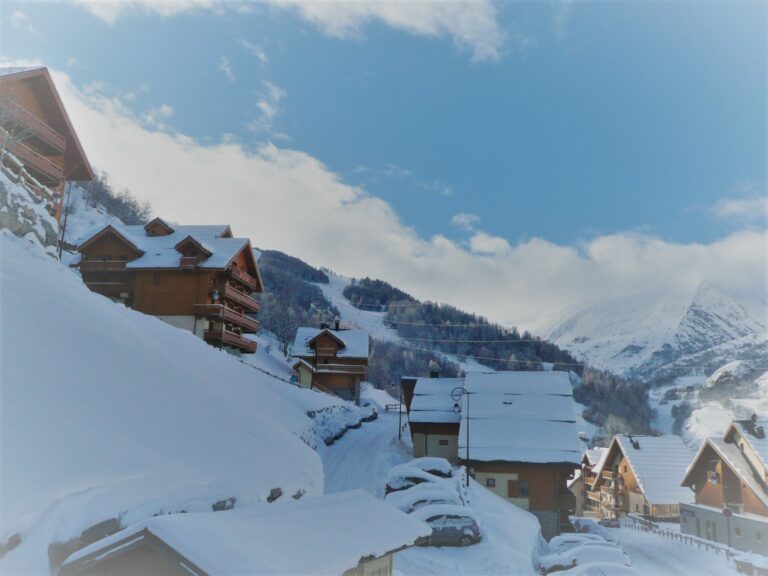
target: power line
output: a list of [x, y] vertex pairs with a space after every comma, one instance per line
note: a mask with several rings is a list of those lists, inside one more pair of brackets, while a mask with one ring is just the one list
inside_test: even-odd
[[555, 345], [547, 341], [540, 339], [502, 339], [498, 340], [490, 339], [485, 340], [481, 339], [469, 340], [445, 339], [427, 338], [414, 338], [406, 336], [400, 336], [402, 339], [412, 341], [434, 342], [439, 343], [538, 343]]
[[437, 327], [456, 327], [479, 328], [486, 328], [494, 330], [508, 330], [502, 326], [494, 324], [484, 324], [474, 323], [470, 324], [458, 323], [429, 323], [415, 322], [399, 321], [384, 319], [384, 322], [388, 324], [409, 325], [414, 326]]

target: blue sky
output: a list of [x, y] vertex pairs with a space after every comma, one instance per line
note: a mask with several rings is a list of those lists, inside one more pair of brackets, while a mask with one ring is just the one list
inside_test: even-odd
[[[75, 3], [3, 2], [1, 53], [7, 61], [40, 61], [65, 74], [82, 100], [106, 102], [147, 131], [189, 137], [202, 147], [233, 141], [248, 155], [269, 143], [281, 151], [296, 151], [320, 162], [335, 179], [386, 205], [402, 226], [422, 240], [442, 236], [478, 256], [498, 255], [538, 239], [567, 248], [615, 234], [640, 234], [673, 244], [712, 244], [739, 232], [763, 228], [766, 173], [766, 4], [757, 2], [477, 2], [449, 7], [429, 2], [415, 11], [400, 3], [372, 9], [353, 5], [241, 4], [197, 0], [197, 6], [148, 7], [141, 1], [113, 4], [85, 0]], [[158, 207], [167, 207], [159, 194], [121, 175], [121, 166], [95, 152], [91, 161]]]

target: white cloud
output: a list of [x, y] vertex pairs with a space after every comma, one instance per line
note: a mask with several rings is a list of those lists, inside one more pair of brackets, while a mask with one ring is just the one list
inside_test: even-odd
[[230, 63], [228, 58], [226, 56], [222, 55], [219, 61], [218, 67], [224, 74], [230, 82], [234, 82], [236, 79], [236, 77]]
[[32, 26], [27, 15], [22, 12], [17, 10], [12, 12], [9, 18], [9, 20], [13, 28], [29, 32], [34, 35], [41, 36], [38, 30]]
[[469, 213], [458, 213], [452, 217], [451, 224], [458, 227], [468, 231], [475, 231], [475, 225], [479, 223], [481, 219], [478, 215]]
[[[305, 0], [264, 0], [279, 8], [294, 10], [300, 17], [316, 26], [327, 35], [339, 38], [361, 37], [366, 26], [373, 22], [380, 22], [390, 27], [425, 37], [450, 37], [456, 46], [471, 51], [473, 61], [495, 60], [499, 58], [505, 41], [505, 35], [497, 20], [495, 7], [490, 0], [469, 0], [450, 2], [440, 0], [396, 1], [391, 2], [377, 1], [333, 2]], [[218, 9], [229, 4], [224, 0], [130, 0], [75, 0], [104, 21], [113, 24], [127, 11], [137, 10], [166, 17], [175, 16], [185, 11], [205, 9]], [[229, 3], [236, 11], [241, 11], [242, 3]]]
[[511, 251], [511, 247], [508, 241], [502, 237], [494, 236], [482, 231], [478, 231], [470, 237], [469, 244], [471, 252], [476, 254], [499, 255], [507, 254]]
[[[403, 223], [390, 205], [359, 187], [348, 185], [335, 172], [307, 153], [266, 144], [251, 152], [230, 139], [216, 145], [204, 144], [182, 134], [147, 127], [126, 112], [118, 100], [76, 90], [65, 74], [54, 72], [55, 80], [92, 163], [108, 172], [115, 185], [128, 187], [137, 197], [152, 201], [155, 213], [175, 221], [191, 223], [230, 222], [236, 235], [249, 236], [256, 246], [277, 249], [347, 275], [383, 278], [418, 297], [450, 303], [500, 321], [524, 325], [553, 310], [640, 290], [659, 295], [708, 280], [761, 295], [766, 292], [767, 236], [764, 231], [741, 231], [709, 244], [675, 244], [647, 235], [621, 233], [595, 238], [578, 246], [562, 246], [537, 238], [509, 245], [475, 230], [475, 246], [482, 254], [440, 235], [426, 239]], [[456, 224], [474, 227], [480, 220], [467, 214], [455, 217]]]
[[733, 220], [741, 223], [768, 222], [768, 199], [766, 196], [751, 195], [743, 197], [734, 197], [722, 199], [711, 209], [713, 214], [719, 218], [729, 220]]
[[[264, 132], [271, 133], [274, 121], [280, 113], [280, 102], [287, 96], [287, 92], [269, 81], [264, 81], [262, 84], [263, 89], [257, 93], [257, 97], [256, 106], [259, 112], [259, 118], [248, 123], [248, 128], [253, 132], [258, 134]], [[283, 134], [271, 134], [283, 138], [288, 138]]]
[[249, 53], [253, 56], [262, 64], [268, 64], [269, 59], [266, 53], [262, 47], [254, 44], [244, 39], [239, 39], [238, 42]]

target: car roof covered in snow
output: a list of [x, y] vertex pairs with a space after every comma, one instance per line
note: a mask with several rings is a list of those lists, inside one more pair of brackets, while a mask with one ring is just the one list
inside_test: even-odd
[[407, 508], [421, 500], [444, 500], [458, 504], [462, 503], [460, 497], [456, 491], [446, 485], [427, 482], [416, 485], [404, 490], [395, 491], [390, 493], [385, 496], [385, 502], [399, 508]]
[[352, 329], [348, 329], [332, 330], [327, 328], [298, 327], [292, 350], [293, 357], [308, 356], [315, 356], [315, 350], [310, 346], [312, 341], [322, 333], [326, 332], [343, 343], [343, 346], [338, 349], [337, 357], [354, 358], [368, 358], [369, 354], [369, 334], [366, 330]]
[[461, 416], [455, 409], [456, 402], [451, 396], [451, 391], [459, 386], [463, 386], [464, 378], [435, 378], [423, 377], [417, 379], [414, 389], [409, 415], [409, 421], [415, 423], [447, 423], [454, 424], [459, 423]]
[[361, 489], [319, 497], [283, 501], [227, 511], [162, 515], [147, 519], [86, 547], [66, 559], [65, 566], [78, 562], [96, 562], [109, 557], [108, 547], [147, 530], [183, 556], [210, 574], [250, 574], [256, 569], [262, 574], [340, 574], [357, 566], [361, 559], [380, 556], [413, 544], [418, 538], [430, 535], [431, 529], [418, 519], [389, 506]]
[[424, 506], [410, 513], [409, 516], [422, 521], [426, 521], [430, 518], [437, 516], [457, 516], [468, 517], [476, 521], [476, 517], [472, 509], [468, 507], [448, 504], [436, 504]]
[[113, 223], [105, 227], [101, 227], [89, 233], [77, 243], [82, 247], [110, 228], [142, 253], [139, 257], [127, 263], [125, 268], [134, 269], [180, 268], [182, 254], [175, 248], [179, 243], [190, 237], [210, 253], [209, 257], [200, 261], [196, 267], [210, 269], [225, 269], [234, 257], [251, 243], [245, 238], [222, 237], [229, 231], [229, 225], [174, 225], [170, 234], [149, 236], [143, 225], [121, 225]]
[[687, 468], [694, 456], [694, 452], [685, 445], [681, 437], [674, 435], [651, 436], [625, 435], [616, 435], [611, 443], [609, 453], [596, 473], [599, 479], [604, 467], [614, 460], [620, 450], [629, 462], [639, 487], [649, 504], [671, 504], [693, 502], [693, 493], [681, 484]]
[[459, 437], [459, 454], [463, 454], [466, 449], [466, 430], [468, 413], [471, 439], [469, 459], [479, 461], [504, 461], [511, 462], [580, 464], [583, 452], [579, 440], [575, 408], [569, 376], [564, 372], [532, 372], [468, 373], [465, 380], [465, 388], [470, 396], [462, 396], [461, 423]]

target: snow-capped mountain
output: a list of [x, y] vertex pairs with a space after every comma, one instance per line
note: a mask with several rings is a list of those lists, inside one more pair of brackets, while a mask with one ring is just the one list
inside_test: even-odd
[[736, 297], [723, 288], [710, 283], [702, 283], [694, 290], [681, 290], [664, 294], [645, 294], [623, 297], [554, 315], [533, 330], [593, 364], [624, 375], [634, 375], [649, 378], [665, 375], [673, 371], [676, 375], [689, 366], [718, 366], [735, 359], [748, 359], [764, 354], [768, 345], [768, 323], [765, 297]]

